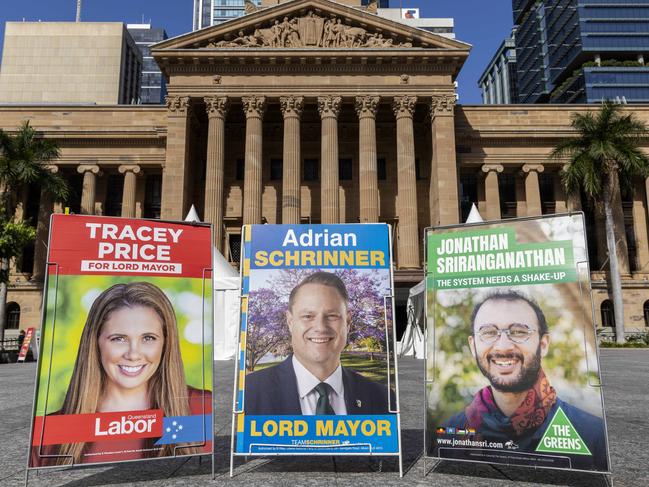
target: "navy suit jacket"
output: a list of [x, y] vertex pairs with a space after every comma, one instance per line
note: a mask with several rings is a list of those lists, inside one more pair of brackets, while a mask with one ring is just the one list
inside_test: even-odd
[[[297, 381], [292, 362], [292, 355], [279, 364], [266, 369], [248, 374], [245, 379], [244, 414], [249, 415], [302, 415], [297, 385]], [[372, 381], [355, 372], [343, 367], [342, 372], [344, 392], [347, 414], [388, 414], [388, 388], [381, 384]], [[395, 396], [391, 394], [391, 410], [395, 410]]]

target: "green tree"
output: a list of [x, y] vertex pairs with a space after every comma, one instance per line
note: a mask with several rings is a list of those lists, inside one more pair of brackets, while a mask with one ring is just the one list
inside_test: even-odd
[[28, 221], [15, 221], [14, 216], [19, 202], [19, 195], [23, 193], [31, 183], [39, 185], [44, 193], [50, 195], [54, 201], [64, 201], [68, 195], [68, 185], [61, 176], [50, 171], [47, 165], [59, 157], [59, 150], [55, 142], [38, 137], [36, 132], [26, 120], [14, 135], [10, 135], [0, 129], [0, 341], [4, 339], [4, 332], [6, 324], [6, 311], [7, 289], [9, 277], [9, 265], [11, 258], [20, 256], [23, 248], [35, 238], [35, 229]]
[[624, 319], [621, 282], [614, 229], [614, 208], [621, 207], [621, 191], [631, 191], [634, 176], [649, 176], [649, 160], [640, 148], [641, 138], [646, 136], [647, 128], [644, 122], [638, 120], [633, 113], [622, 114], [621, 106], [605, 100], [598, 112], [574, 113], [571, 118], [571, 125], [577, 134], [561, 141], [552, 152], [552, 157], [556, 159], [568, 159], [562, 170], [562, 179], [567, 192], [571, 194], [578, 194], [581, 190], [597, 205], [604, 210], [606, 236], [610, 269], [611, 288], [614, 306], [616, 341], [624, 344]]

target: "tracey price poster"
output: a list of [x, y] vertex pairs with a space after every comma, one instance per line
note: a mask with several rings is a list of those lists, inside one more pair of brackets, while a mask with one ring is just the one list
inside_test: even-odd
[[361, 454], [398, 455], [400, 450], [399, 422], [392, 319], [393, 301], [389, 226], [382, 224], [334, 225], [254, 225], [244, 227], [244, 247], [242, 255], [242, 308], [239, 365], [235, 402], [236, 454]]
[[488, 224], [433, 229], [427, 231], [427, 385], [426, 391], [427, 413], [426, 446], [428, 456], [439, 458], [513, 465], [604, 472], [609, 472], [606, 430], [592, 309], [585, 229], [582, 213]]
[[54, 214], [51, 220], [46, 291], [41, 337], [42, 350], [37, 377], [29, 468], [112, 462], [208, 453], [212, 451], [212, 318], [210, 226], [146, 220]]

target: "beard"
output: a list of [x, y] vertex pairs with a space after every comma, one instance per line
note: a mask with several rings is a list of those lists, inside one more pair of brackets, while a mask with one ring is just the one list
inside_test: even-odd
[[[541, 348], [539, 344], [535, 353], [527, 363], [524, 357], [521, 353], [490, 353], [486, 355], [486, 362], [484, 365], [481, 360], [476, 357], [476, 362], [478, 367], [482, 373], [489, 381], [492, 387], [497, 390], [504, 393], [520, 393], [530, 389], [536, 384], [541, 366]], [[520, 371], [516, 377], [509, 378], [505, 379], [491, 374], [488, 369], [490, 362], [494, 359], [500, 359], [502, 360], [513, 359], [517, 360], [521, 364]]]

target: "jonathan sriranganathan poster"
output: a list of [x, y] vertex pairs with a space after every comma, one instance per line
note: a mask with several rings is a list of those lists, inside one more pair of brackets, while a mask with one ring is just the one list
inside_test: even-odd
[[601, 472], [609, 472], [607, 437], [590, 292], [590, 282], [583, 214], [572, 214], [476, 225], [439, 228], [427, 231], [427, 380], [426, 391], [427, 413], [426, 446], [428, 456], [444, 459]]
[[42, 351], [38, 367], [29, 461], [30, 468], [126, 461], [208, 453], [212, 451], [212, 391], [211, 233], [209, 225], [192, 225], [159, 221], [55, 214], [51, 220], [47, 279], [41, 338]]
[[235, 454], [324, 454], [399, 455], [400, 437], [392, 317], [393, 304], [389, 226], [382, 224], [335, 225], [253, 225], [244, 227], [244, 247], [242, 257], [242, 308], [239, 365], [234, 402]]

